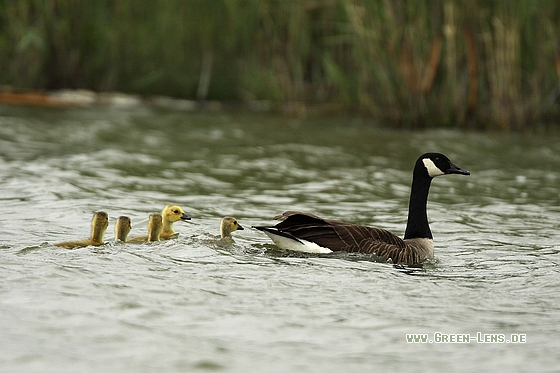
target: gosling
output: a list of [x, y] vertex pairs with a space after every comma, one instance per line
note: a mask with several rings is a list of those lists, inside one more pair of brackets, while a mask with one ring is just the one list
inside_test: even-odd
[[115, 240], [118, 241], [127, 242], [127, 237], [131, 230], [131, 221], [129, 217], [125, 216], [120, 216], [117, 220], [115, 224]]
[[244, 229], [238, 222], [236, 218], [230, 216], [226, 216], [221, 220], [220, 229], [221, 234], [221, 238], [231, 237], [231, 233], [234, 231], [239, 230], [244, 230]]
[[132, 238], [126, 242], [132, 243], [147, 242], [161, 241], [161, 234], [163, 230], [163, 219], [161, 214], [151, 214], [149, 218], [148, 225], [148, 235], [140, 236]]
[[68, 249], [72, 249], [81, 247], [92, 246], [98, 246], [104, 244], [104, 236], [108, 226], [108, 213], [100, 211], [93, 214], [91, 235], [89, 239], [83, 240], [71, 241], [67, 241], [56, 243], [53, 245], [60, 247]]
[[163, 229], [163, 219], [161, 214], [151, 214], [150, 217], [148, 224], [148, 236], [147, 241], [150, 242], [159, 241], [161, 240], [161, 236]]
[[184, 212], [182, 208], [176, 205], [166, 205], [162, 211], [161, 215], [163, 219], [163, 229], [160, 236], [160, 240], [166, 240], [178, 237], [178, 233], [174, 231], [173, 227], [173, 223], [180, 220], [184, 221], [192, 219]]

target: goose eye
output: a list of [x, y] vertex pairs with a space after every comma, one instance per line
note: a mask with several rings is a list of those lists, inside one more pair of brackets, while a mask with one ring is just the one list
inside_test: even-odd
[[177, 210], [173, 210], [173, 213], [177, 214], [180, 212]]
[[239, 224], [235, 221], [232, 223], [235, 225]]

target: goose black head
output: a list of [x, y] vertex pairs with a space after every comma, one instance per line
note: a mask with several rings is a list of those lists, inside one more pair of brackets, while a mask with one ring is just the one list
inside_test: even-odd
[[449, 174], [453, 174], [470, 175], [470, 172], [466, 170], [459, 167], [453, 163], [444, 155], [440, 153], [424, 153], [418, 160], [415, 169], [424, 169], [427, 173], [427, 175], [431, 178], [438, 176]]

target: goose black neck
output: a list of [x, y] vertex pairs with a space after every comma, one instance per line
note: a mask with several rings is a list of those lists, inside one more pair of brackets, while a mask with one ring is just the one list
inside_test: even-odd
[[433, 239], [429, 225], [427, 215], [427, 201], [432, 178], [427, 175], [415, 172], [413, 178], [410, 197], [408, 219], [407, 225], [404, 237], [405, 239], [414, 238], [426, 238]]

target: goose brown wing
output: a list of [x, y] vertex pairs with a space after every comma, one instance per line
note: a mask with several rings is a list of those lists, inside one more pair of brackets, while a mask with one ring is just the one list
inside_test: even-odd
[[293, 211], [289, 211], [281, 215], [287, 219], [275, 226], [280, 231], [289, 233], [298, 238], [314, 242], [319, 245], [335, 251], [358, 252], [371, 254], [375, 254], [386, 259], [399, 257], [401, 252], [405, 251], [406, 245], [401, 238], [386, 230], [357, 225], [335, 220], [323, 219], [311, 214], [300, 213]]
[[[422, 252], [405, 243], [403, 240], [398, 237], [393, 235], [398, 240], [394, 240], [392, 244], [391, 241], [393, 239], [388, 236], [386, 241], [379, 240], [379, 241], [368, 239], [364, 239], [364, 241], [360, 243], [358, 252], [368, 253], [372, 253], [385, 260], [390, 260], [394, 263], [404, 263], [408, 265], [414, 265], [422, 263], [425, 258]], [[390, 232], [384, 231], [390, 235], [392, 235]]]
[[321, 246], [326, 247], [334, 251], [344, 250], [344, 246], [341, 246], [342, 243], [336, 232], [331, 225], [327, 221], [314, 215], [289, 211], [274, 218], [276, 219], [287, 216], [285, 220], [279, 223], [274, 226], [278, 231], [290, 234], [297, 238], [317, 243]]

